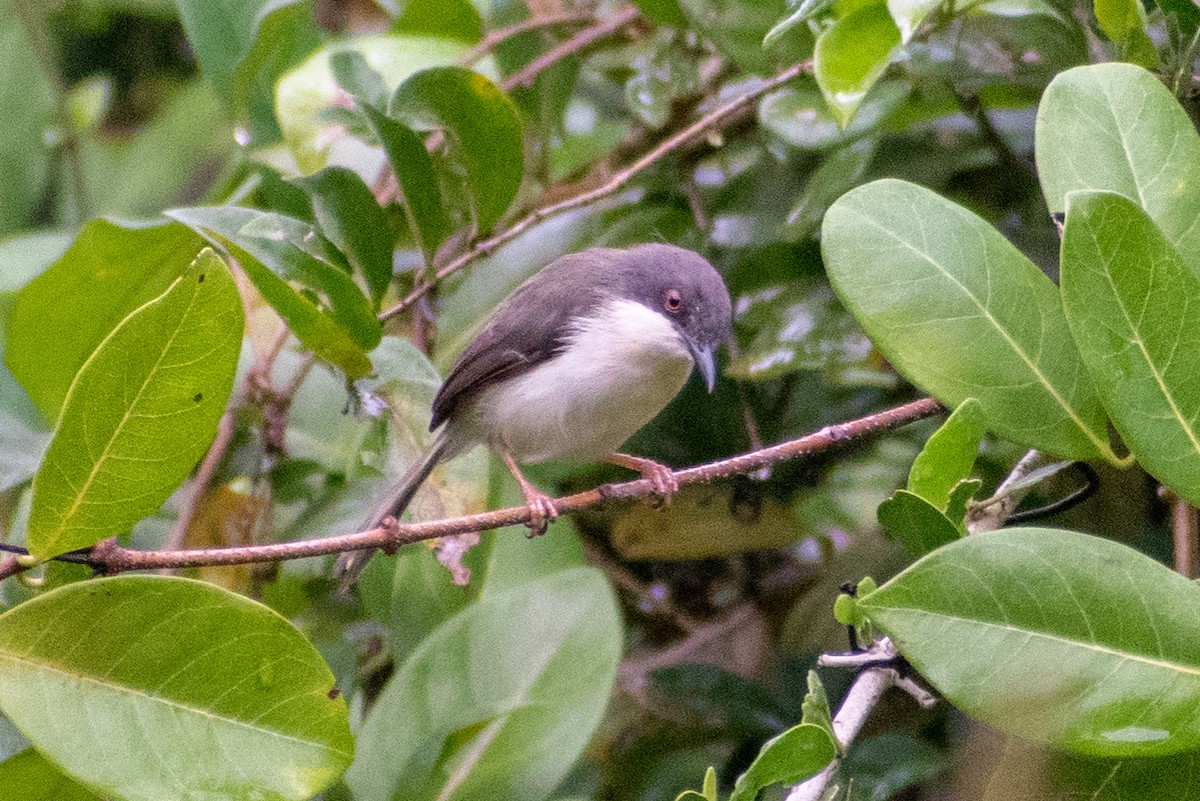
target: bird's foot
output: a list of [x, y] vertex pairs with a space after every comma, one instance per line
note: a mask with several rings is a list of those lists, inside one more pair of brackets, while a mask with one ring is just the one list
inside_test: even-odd
[[523, 487], [530, 514], [530, 519], [527, 524], [529, 530], [528, 537], [532, 538], [542, 535], [546, 532], [548, 525], [558, 517], [558, 511], [551, 498], [532, 487]]
[[671, 468], [650, 459], [618, 453], [608, 457], [608, 462], [630, 469], [638, 471], [641, 477], [651, 483], [657, 500], [657, 506], [669, 505], [673, 496], [679, 489], [679, 483]]

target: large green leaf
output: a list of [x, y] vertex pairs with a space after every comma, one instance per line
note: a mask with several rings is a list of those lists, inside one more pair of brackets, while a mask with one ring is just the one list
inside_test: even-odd
[[100, 797], [94, 794], [84, 786], [67, 776], [56, 766], [33, 748], [28, 748], [0, 763], [0, 787], [4, 787], [5, 801], [99, 801]]
[[203, 455], [214, 435], [231, 389], [241, 343], [243, 310], [234, 279], [225, 264], [210, 250], [205, 250], [162, 296], [148, 302], [121, 322], [87, 360], [72, 383], [46, 456], [34, 480], [28, 539], [29, 552], [42, 559], [86, 546], [129, 530], [135, 522], [159, 508]]
[[1061, 278], [1064, 308], [1075, 339], [1100, 397], [1123, 440], [1146, 470], [1193, 503], [1200, 503], [1200, 385], [1195, 381], [1200, 368], [1200, 348], [1194, 338], [1200, 327], [1200, 282], [1188, 269], [1180, 255], [1140, 207], [1126, 197], [1109, 192], [1080, 192], [1068, 194], [1068, 212], [1062, 245]]
[[389, 109], [391, 115], [416, 119], [427, 125], [437, 125], [445, 130], [465, 171], [478, 228], [487, 231], [510, 206], [521, 184], [524, 172], [524, 143], [520, 114], [513, 102], [483, 75], [461, 67], [440, 67], [417, 72], [399, 86], [392, 98]]
[[1017, 528], [969, 536], [933, 552], [875, 591], [859, 599], [859, 606], [929, 682], [963, 711], [1009, 733], [1080, 752], [1103, 756], [1146, 756], [1167, 754], [1200, 747], [1200, 719], [1195, 714], [1200, 694], [1200, 586], [1125, 545], [1069, 531]]
[[[308, 224], [281, 214], [231, 206], [176, 209], [165, 213], [218, 243], [231, 245], [240, 265], [263, 297], [288, 324], [294, 334], [313, 351], [344, 370], [352, 378], [359, 378], [370, 372], [370, 363], [364, 352], [379, 343], [382, 330], [365, 295], [348, 274], [349, 265], [324, 237]], [[327, 307], [319, 306], [289, 283], [293, 281], [321, 295]]]
[[830, 109], [842, 127], [848, 125], [871, 88], [883, 73], [901, 44], [901, 35], [885, 4], [879, 3], [864, 6], [838, 20], [821, 34], [817, 42], [813, 57], [814, 75]]
[[981, 402], [987, 427], [1020, 443], [1065, 457], [1085, 459], [1100, 455], [1115, 460], [1107, 441], [1104, 414], [1068, 330], [1057, 289], [1047, 277], [999, 233], [979, 217], [921, 187], [896, 180], [884, 180], [861, 186], [841, 198], [828, 210], [823, 226], [822, 249], [831, 283], [878, 347], [908, 379], [946, 404], [956, 406], [970, 396]]
[[1065, 212], [1067, 193], [1076, 190], [1099, 190], [1119, 193], [1142, 206], [1187, 262], [1194, 275], [1200, 276], [1200, 143], [1194, 125], [1171, 92], [1152, 74], [1134, 65], [1113, 63], [1074, 68], [1058, 75], [1047, 88], [1039, 108], [1036, 124], [1036, 152], [1039, 177], [1051, 212]]
[[606, 706], [619, 659], [622, 636], [614, 598], [604, 577], [593, 569], [577, 567], [482, 598], [429, 635], [405, 663], [399, 666], [369, 713], [359, 735], [357, 757], [346, 778], [358, 801], [444, 799], [529, 801], [545, 799], [586, 746]]
[[4, 355], [6, 363], [48, 422], [57, 420], [67, 390], [82, 364], [120, 321], [145, 302], [161, 294], [193, 261], [203, 242], [185, 227], [171, 224], [131, 229], [107, 220], [94, 220], [85, 225], [69, 249], [48, 269], [21, 290], [12, 309]]
[[289, 622], [263, 605], [211, 585], [186, 579], [150, 576], [130, 576], [71, 584], [20, 605], [0, 617], [0, 706], [44, 754], [69, 774], [111, 798], [131, 801], [187, 798], [202, 790], [211, 798], [256, 800], [307, 799], [336, 779], [349, 763], [353, 748], [345, 702], [331, 693], [335, 679], [317, 652]]

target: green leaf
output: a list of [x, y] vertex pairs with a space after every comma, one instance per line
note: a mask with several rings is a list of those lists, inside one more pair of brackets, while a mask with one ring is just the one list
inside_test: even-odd
[[522, 182], [524, 167], [524, 142], [520, 114], [512, 101], [489, 80], [480, 74], [461, 67], [442, 67], [421, 71], [411, 76], [400, 85], [393, 96], [389, 109], [391, 116], [404, 115], [444, 129], [464, 170], [471, 194], [476, 223], [480, 232], [489, 230], [510, 206]]
[[[314, 647], [286, 620], [263, 605], [200, 581], [156, 576], [127, 576], [71, 584], [26, 602], [0, 616], [0, 707], [48, 758], [73, 777], [121, 801], [148, 801], [184, 797], [200, 788], [214, 797], [229, 799], [307, 799], [337, 778], [349, 763], [353, 749], [345, 702], [331, 692], [335, 679]], [[71, 725], [64, 725], [63, 710], [71, 710]]]
[[836, 747], [828, 732], [820, 726], [809, 723], [801, 723], [765, 743], [756, 758], [737, 780], [729, 801], [754, 801], [759, 791], [774, 784], [795, 784], [821, 771], [836, 757]]
[[33, 430], [22, 420], [11, 415], [0, 407], [0, 453], [3, 457], [0, 461], [0, 493], [21, 484], [34, 476], [51, 437], [47, 432]]
[[0, 241], [0, 350], [5, 356], [0, 366], [0, 408], [5, 410], [24, 426], [41, 431], [48, 431], [50, 426], [31, 400], [28, 393], [12, 373], [7, 364], [7, 354], [12, 311], [20, 292], [29, 282], [49, 268], [69, 247], [73, 238], [69, 233], [37, 232]]
[[971, 396], [981, 403], [987, 428], [1013, 440], [1064, 457], [1084, 459], [1100, 456], [1117, 461], [1108, 444], [1104, 414], [1070, 336], [1056, 287], [1038, 268], [981, 218], [925, 189], [902, 181], [882, 180], [852, 190], [830, 208], [823, 225], [822, 249], [831, 284], [874, 342], [903, 375], [947, 405], [955, 406]]
[[[371, 365], [363, 351], [375, 347], [381, 339], [381, 327], [365, 295], [353, 281], [341, 256], [311, 225], [284, 215], [231, 206], [176, 209], [165, 213], [219, 244], [231, 245], [241, 267], [265, 299], [286, 322], [299, 339], [316, 353], [341, 368], [353, 379], [370, 373]], [[323, 296], [328, 308], [322, 308], [290, 285], [290, 280]]]
[[[44, 191], [49, 172], [50, 150], [46, 141], [46, 131], [51, 128], [55, 109], [55, 94], [50, 78], [45, 74], [16, 12], [17, 0], [0, 0], [0, 76], [0, 118], [6, 121], [0, 128], [0, 175], [4, 175], [4, 189], [0, 193], [0, 235], [28, 227]], [[38, 18], [35, 25], [45, 21]]]
[[1094, 0], [1093, 6], [1095, 15], [1103, 31], [1117, 46], [1120, 57], [1124, 60], [1149, 68], [1157, 67], [1159, 60], [1157, 51], [1147, 32], [1147, 21], [1145, 8], [1139, 0]]
[[[680, 5], [692, 26], [715, 46], [717, 50], [745, 72], [762, 75], [769, 74], [772, 67], [772, 59], [766, 48], [776, 49], [791, 43], [776, 37], [769, 42], [764, 41], [786, 10], [785, 0], [680, 0]], [[798, 59], [808, 54], [802, 51], [788, 53]]]
[[1157, 6], [1169, 17], [1174, 16], [1184, 35], [1192, 36], [1200, 25], [1200, 8], [1194, 0], [1157, 0]]
[[33, 501], [28, 530], [28, 550], [41, 560], [128, 531], [134, 523], [157, 509], [185, 478], [211, 443], [231, 389], [241, 343], [242, 307], [234, 279], [222, 260], [206, 249], [163, 295], [145, 304], [122, 321], [87, 360], [71, 385], [54, 436], [33, 484]]
[[892, 18], [899, 29], [902, 43], [907, 44], [910, 40], [920, 25], [929, 14], [942, 6], [942, 0], [887, 0], [887, 9]]
[[912, 89], [904, 82], [889, 80], [876, 85], [863, 101], [850, 125], [843, 128], [832, 114], [818, 88], [810, 86], [790, 86], [766, 95], [760, 104], [758, 116], [760, 124], [792, 146], [807, 150], [826, 150], [853, 142], [879, 129], [888, 118], [901, 107]]
[[385, 105], [390, 93], [383, 77], [368, 64], [363, 54], [355, 50], [343, 50], [332, 53], [330, 57], [330, 69], [338, 85], [353, 96], [359, 105]]
[[905, 734], [887, 733], [856, 742], [839, 766], [840, 781], [855, 788], [852, 798], [858, 801], [885, 801], [897, 797], [904, 789], [931, 780], [947, 767], [950, 759], [928, 745]]
[[346, 779], [358, 801], [382, 801], [402, 798], [408, 801], [452, 797], [458, 801], [496, 798], [498, 793], [510, 801], [545, 799], [586, 746], [606, 707], [620, 654], [622, 636], [614, 597], [600, 572], [582, 568], [568, 570], [486, 597], [438, 627], [396, 671], [368, 714], [359, 735], [356, 759]]
[[952, 493], [962, 480], [969, 477], [974, 465], [985, 430], [982, 406], [973, 398], [965, 399], [939, 429], [930, 436], [921, 452], [914, 461], [909, 476], [907, 488], [910, 492], [921, 497], [939, 510], [946, 511]]
[[[217, 5], [207, 0], [176, 0], [180, 19], [203, 73], [223, 96], [245, 102], [259, 62], [266, 59], [266, 53], [258, 53], [256, 58], [249, 58], [257, 50], [260, 37], [270, 30], [270, 45], [277, 48], [292, 44], [293, 39], [315, 44], [311, 20], [312, 10], [308, 0], [226, 0]], [[289, 24], [280, 28], [275, 26], [285, 21]]]
[[[320, 169], [346, 138], [341, 124], [329, 118], [328, 111], [344, 103], [345, 95], [334, 79], [331, 64], [333, 54], [348, 51], [360, 52], [369, 67], [380, 75], [390, 91], [413, 73], [431, 67], [455, 64], [469, 48], [464, 42], [430, 37], [398, 35], [359, 36], [347, 41], [332, 42], [319, 49], [303, 62], [283, 75], [275, 85], [275, 106], [280, 129], [301, 170], [306, 173]], [[485, 73], [493, 67], [491, 60], [485, 59], [476, 66]]]
[[[788, 215], [785, 234], [788, 241], [799, 241], [816, 233], [829, 206], [843, 194], [863, 182], [877, 149], [878, 140], [865, 137], [829, 152], [818, 167], [811, 173]], [[860, 113], [858, 121], [864, 117]]]
[[827, 383], [841, 385], [866, 384], [880, 386], [895, 386], [895, 376], [882, 368], [870, 342], [825, 283], [814, 285], [808, 281], [798, 281], [780, 286], [772, 286], [740, 295], [737, 328], [754, 332], [753, 338], [742, 347], [726, 369], [727, 375], [749, 381], [769, 381], [802, 370], [818, 370]]
[[440, 0], [436, 3], [420, 2], [408, 2], [403, 5], [403, 11], [393, 24], [393, 30], [399, 32], [430, 35], [442, 38], [460, 40], [470, 44], [476, 44], [482, 39], [483, 27], [479, 12], [470, 0]]
[[938, 508], [924, 498], [906, 490], [897, 490], [892, 497], [880, 504], [878, 511], [878, 518], [886, 537], [902, 544], [911, 555], [920, 556], [958, 539], [962, 533], [956, 524], [946, 514], [944, 510]]
[[413, 236], [424, 256], [426, 265], [432, 265], [435, 253], [451, 230], [452, 224], [443, 205], [437, 176], [431, 159], [421, 138], [406, 126], [386, 116], [371, 106], [364, 106], [363, 111], [383, 146], [400, 188], [400, 201], [405, 211]]
[[1039, 176], [1050, 212], [1065, 212], [1067, 193], [1077, 190], [1114, 191], [1141, 205], [1187, 262], [1194, 275], [1200, 276], [1200, 226], [1194, 224], [1200, 215], [1200, 139], [1188, 116], [1171, 92], [1152, 74], [1134, 65], [1113, 63], [1070, 69], [1054, 78], [1043, 96], [1036, 121], [1036, 152]]
[[832, 715], [826, 691], [818, 675], [815, 670], [809, 670], [807, 677], [807, 684], [808, 690], [802, 702], [802, 723], [815, 725], [823, 729], [833, 738], [834, 734], [832, 723]]
[[69, 249], [49, 268], [21, 290], [11, 311], [4, 361], [48, 422], [57, 420], [67, 390], [82, 364], [120, 321], [151, 298], [157, 297], [188, 268], [203, 242], [184, 227], [170, 224], [136, 228], [124, 227], [108, 220], [94, 220], [85, 225]]
[[1194, 380], [1200, 365], [1200, 352], [1192, 338], [1200, 323], [1200, 282], [1191, 273], [1176, 250], [1139, 206], [1120, 194], [1081, 191], [1068, 194], [1068, 215], [1062, 243], [1061, 279], [1064, 308], [1075, 339], [1101, 399], [1121, 437], [1146, 470], [1192, 503], [1200, 503], [1200, 387]]
[[83, 785], [73, 780], [33, 748], [28, 748], [0, 763], [0, 787], [4, 788], [6, 801], [101, 801], [100, 797], [94, 794]]
[[814, 76], [830, 109], [843, 129], [850, 123], [867, 93], [883, 73], [902, 43], [900, 32], [884, 4], [871, 4], [863, 7], [838, 20], [823, 32], [817, 41], [813, 59]]
[[658, 24], [676, 27], [684, 27], [687, 23], [687, 19], [679, 5], [679, 0], [633, 0], [633, 3], [642, 13], [648, 19]]
[[393, 238], [387, 214], [375, 199], [371, 191], [357, 174], [343, 167], [329, 167], [298, 181], [312, 199], [313, 210], [322, 234], [337, 246], [350, 263], [364, 278], [377, 307], [390, 284], [393, 275], [392, 264]]
[[1011, 734], [1084, 753], [1111, 757], [1164, 755], [1200, 746], [1200, 721], [1193, 712], [1200, 701], [1200, 659], [1194, 646], [1200, 635], [1200, 586], [1136, 551], [1118, 543], [1069, 531], [1015, 528], [965, 537], [928, 555], [858, 602], [873, 624], [891, 636], [898, 649], [937, 690], [966, 713]]
[[768, 48], [783, 37], [790, 30], [801, 24], [817, 18], [829, 10], [835, 0], [788, 0], [788, 13], [782, 18], [768, 31], [763, 40], [763, 48]]

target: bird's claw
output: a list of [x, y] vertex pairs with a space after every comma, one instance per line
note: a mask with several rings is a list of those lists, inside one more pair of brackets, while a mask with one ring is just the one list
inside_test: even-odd
[[533, 538], [545, 534], [549, 524], [557, 518], [558, 511], [551, 498], [539, 492], [526, 493], [526, 498], [530, 515], [530, 519], [527, 524], [529, 530], [528, 537]]
[[650, 481], [655, 494], [654, 503], [656, 508], [670, 504], [673, 496], [679, 489], [679, 482], [670, 467], [648, 460], [639, 467], [639, 471], [643, 479]]

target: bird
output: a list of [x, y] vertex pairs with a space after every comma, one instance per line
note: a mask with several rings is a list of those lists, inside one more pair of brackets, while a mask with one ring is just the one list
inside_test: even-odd
[[[390, 517], [398, 520], [436, 465], [483, 442], [498, 454], [517, 480], [529, 507], [531, 536], [542, 532], [558, 513], [553, 501], [524, 476], [519, 466], [553, 460], [602, 461], [638, 471], [665, 501], [679, 488], [671, 470], [657, 461], [620, 452], [619, 448], [677, 395], [696, 369], [711, 394], [717, 381], [716, 350], [732, 337], [732, 305], [724, 279], [708, 261], [693, 251], [665, 243], [646, 243], [623, 249], [597, 247], [558, 257], [504, 298], [453, 365], [433, 400], [430, 430], [435, 435], [420, 457], [366, 519], [362, 530], [379, 527]], [[368, 550], [341, 554], [334, 570], [344, 589], [350, 586], [373, 552]]]

